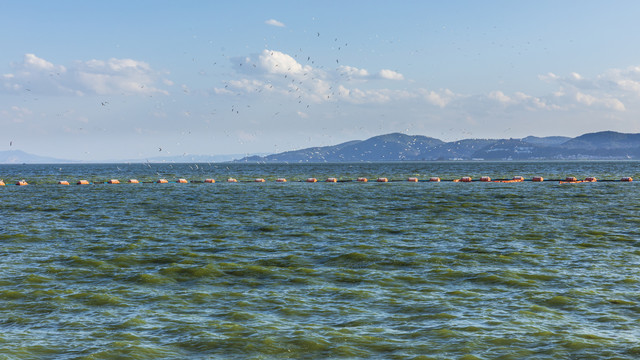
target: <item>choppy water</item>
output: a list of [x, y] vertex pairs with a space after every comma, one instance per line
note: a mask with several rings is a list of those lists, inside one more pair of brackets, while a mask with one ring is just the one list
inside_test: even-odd
[[[417, 163], [329, 165], [223, 165], [219, 164], [151, 165], [0, 165], [0, 175], [8, 184], [24, 178], [32, 185], [0, 187], [0, 359], [270, 359], [274, 358], [335, 359], [520, 359], [527, 358], [634, 359], [640, 357], [640, 195], [638, 183], [605, 182], [561, 185], [556, 182], [492, 183], [303, 183], [307, 177], [353, 179], [359, 176], [405, 179], [409, 176], [453, 178], [467, 176], [564, 178], [568, 176], [618, 179], [623, 176], [639, 177], [638, 162], [507, 163]], [[55, 185], [58, 180], [101, 182], [113, 178], [152, 181], [158, 178], [201, 180], [215, 177], [217, 184], [134, 184], [75, 186]], [[228, 184], [223, 180], [231, 176], [245, 181], [264, 176], [269, 182]], [[277, 177], [287, 177], [288, 184], [274, 183]]]

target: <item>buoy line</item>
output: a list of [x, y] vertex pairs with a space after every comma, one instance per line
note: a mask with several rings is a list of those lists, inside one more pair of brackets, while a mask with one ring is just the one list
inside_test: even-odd
[[[450, 179], [442, 179], [439, 177], [431, 177], [427, 179], [420, 179], [417, 177], [413, 176], [405, 179], [392, 179], [385, 177], [379, 177], [375, 179], [374, 183], [401, 182], [409, 183], [428, 182], [433, 182], [437, 183], [441, 182], [468, 183], [474, 182], [489, 183], [506, 183], [529, 182], [557, 182], [560, 184], [570, 184], [604, 182], [633, 182], [633, 178], [629, 177], [623, 177], [619, 179], [598, 179], [591, 176], [581, 179], [571, 176], [561, 179], [545, 179], [540, 176], [535, 176], [530, 179], [526, 179], [521, 176], [514, 176], [513, 178], [493, 179], [488, 176], [483, 176], [477, 179], [467, 176]], [[166, 184], [170, 183], [185, 184], [191, 183], [195, 184], [200, 183], [215, 184], [217, 180], [210, 178], [203, 180], [188, 180], [185, 178], [181, 178], [171, 181], [164, 178], [151, 181], [140, 181], [136, 179], [130, 179], [125, 182], [129, 184]], [[305, 183], [344, 183], [348, 182], [359, 183], [367, 183], [369, 178], [363, 177], [359, 177], [355, 179], [339, 179], [335, 177], [330, 177], [323, 181], [313, 177], [300, 180], [295, 180], [290, 182]], [[112, 179], [104, 181], [91, 181], [84, 179], [76, 181], [76, 185], [122, 184], [119, 179]], [[231, 177], [226, 180], [227, 183], [264, 183], [268, 181], [263, 178], [258, 178], [251, 180], [239, 180]], [[12, 185], [19, 186], [24, 186], [29, 185], [29, 182], [23, 179], [9, 184], [0, 179], [0, 186]], [[273, 182], [278, 183], [288, 183], [287, 178], [279, 177]], [[66, 180], [60, 180], [55, 183], [59, 185], [70, 185], [70, 182]]]

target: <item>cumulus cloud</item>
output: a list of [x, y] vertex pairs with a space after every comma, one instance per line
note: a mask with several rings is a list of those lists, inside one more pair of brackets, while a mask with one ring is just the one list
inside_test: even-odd
[[401, 74], [392, 70], [387, 69], [383, 69], [378, 74], [380, 78], [392, 80], [404, 80], [404, 76]]
[[438, 92], [431, 90], [421, 89], [420, 92], [422, 96], [429, 104], [437, 106], [444, 109], [448, 104], [459, 96], [453, 93], [451, 90], [447, 89], [441, 90]]
[[[395, 80], [404, 80], [404, 76], [396, 71], [384, 69], [372, 74], [369, 70], [359, 67], [341, 64], [334, 68], [317, 67], [299, 62], [296, 57], [280, 51], [264, 49], [261, 53], [231, 59], [232, 64], [238, 73], [246, 76], [245, 78], [229, 80], [225, 84], [225, 88], [214, 88], [213, 93], [220, 95], [224, 94], [253, 93], [260, 92], [264, 93], [281, 94], [296, 98], [300, 102], [304, 101], [316, 103], [342, 101], [359, 104], [368, 103], [382, 103], [400, 99], [415, 98], [416, 94], [409, 94], [405, 91], [401, 91], [376, 87], [370, 80], [380, 79]], [[307, 63], [311, 58], [307, 56]]]
[[342, 65], [338, 67], [338, 71], [341, 75], [345, 75], [350, 77], [361, 78], [367, 78], [370, 76], [368, 71], [366, 69], [362, 69], [350, 66], [346, 66]]
[[640, 67], [635, 66], [624, 69], [610, 69], [599, 75], [592, 78], [588, 78], [575, 72], [570, 73], [568, 76], [561, 76], [551, 73], [539, 76], [541, 80], [558, 85], [558, 89], [554, 92], [553, 97], [556, 101], [556, 106], [560, 107], [569, 108], [581, 106], [590, 108], [620, 111], [626, 111], [626, 107], [622, 99], [626, 99], [640, 96]]
[[102, 95], [115, 94], [169, 94], [166, 90], [157, 87], [158, 82], [165, 81], [163, 85], [168, 85], [167, 80], [161, 78], [161, 74], [151, 68], [147, 63], [131, 59], [117, 59], [78, 61], [68, 67], [59, 65], [38, 57], [34, 54], [25, 54], [22, 62], [12, 64], [13, 72], [8, 74], [4, 74], [0, 80], [5, 91], [26, 91], [54, 95], [73, 95], [96, 94]]
[[494, 91], [490, 93], [489, 93], [488, 97], [499, 102], [504, 104], [508, 104], [512, 102], [511, 98], [500, 91]]
[[594, 96], [588, 94], [584, 94], [580, 92], [575, 93], [575, 98], [578, 103], [584, 104], [588, 106], [595, 106], [618, 111], [623, 111], [626, 109], [623, 103], [619, 100], [615, 98], [608, 97], [602, 98], [598, 98]]
[[285, 25], [281, 22], [274, 19], [270, 19], [265, 21], [265, 24], [277, 27], [285, 27]]

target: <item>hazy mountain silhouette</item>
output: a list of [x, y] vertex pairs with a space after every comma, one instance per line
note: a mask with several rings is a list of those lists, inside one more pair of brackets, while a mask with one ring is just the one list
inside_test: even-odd
[[407, 161], [460, 160], [527, 160], [598, 159], [640, 159], [640, 134], [628, 134], [608, 131], [580, 135], [575, 138], [558, 136], [542, 137], [529, 136], [521, 139], [468, 139], [450, 142], [445, 142], [434, 138], [417, 135], [413, 136], [397, 133], [377, 136], [364, 140], [356, 140], [332, 146], [316, 147], [263, 156], [252, 156], [237, 161], [242, 162], [362, 162]]

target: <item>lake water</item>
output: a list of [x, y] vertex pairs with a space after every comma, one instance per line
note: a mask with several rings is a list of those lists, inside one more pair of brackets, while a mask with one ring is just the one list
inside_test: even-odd
[[[0, 188], [0, 359], [359, 359], [366, 358], [389, 359], [637, 359], [640, 355], [640, 189], [637, 183], [611, 182], [560, 184], [556, 181], [511, 183], [397, 182], [375, 183], [377, 176], [402, 181], [408, 177], [453, 179], [464, 176], [501, 178], [542, 176], [548, 179], [595, 176], [600, 179], [640, 178], [639, 162], [429, 162], [421, 163], [288, 165], [214, 164], [0, 165], [0, 176], [8, 185]], [[126, 184], [129, 177], [150, 183], [160, 178], [199, 181], [213, 177], [217, 183]], [[327, 176], [345, 180], [368, 176], [370, 182], [323, 183]], [[74, 183], [82, 178], [97, 184], [85, 186], [57, 186], [59, 179]], [[319, 183], [304, 183], [307, 177], [318, 177]], [[123, 184], [101, 184], [115, 177]], [[30, 186], [11, 185], [24, 178]], [[241, 183], [225, 183], [228, 177], [237, 178]], [[252, 183], [253, 178], [266, 178], [266, 183]], [[288, 183], [274, 182], [284, 176]]]

